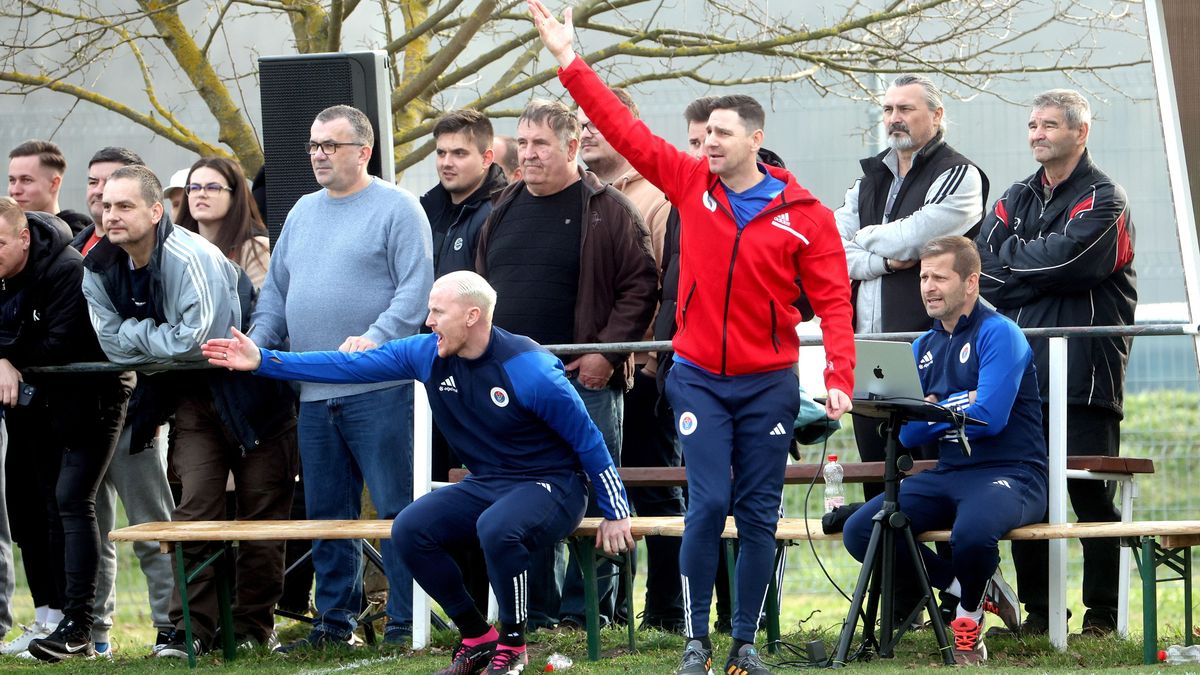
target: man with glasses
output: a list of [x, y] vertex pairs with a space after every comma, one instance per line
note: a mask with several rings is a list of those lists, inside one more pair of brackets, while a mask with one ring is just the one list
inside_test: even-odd
[[[320, 191], [301, 197], [286, 218], [253, 319], [252, 339], [263, 347], [299, 351], [363, 351], [417, 333], [424, 317], [425, 302], [433, 282], [432, 243], [429, 223], [415, 195], [368, 174], [367, 165], [373, 151], [374, 133], [368, 118], [358, 110], [341, 104], [326, 109], [316, 116], [306, 148]], [[321, 478], [322, 489], [305, 491], [306, 514], [313, 519], [358, 519], [364, 480], [380, 518], [393, 519], [412, 499], [412, 382], [407, 380], [365, 384], [300, 384], [299, 446], [304, 475]], [[280, 650], [346, 645], [362, 607], [361, 543], [357, 541], [313, 541], [317, 615], [310, 635]], [[389, 587], [385, 644], [399, 644], [411, 640], [411, 576], [402, 564], [396, 542], [384, 541], [381, 545]]]
[[[656, 385], [657, 357], [652, 352], [634, 353], [635, 367], [633, 388], [625, 393], [622, 433], [622, 465], [650, 467], [681, 466], [681, 452], [672, 433], [673, 423]], [[649, 231], [656, 264], [661, 270], [664, 236], [671, 207], [661, 190], [645, 179], [605, 138], [581, 109], [574, 113], [581, 125], [580, 156], [587, 168], [630, 200], [641, 215]], [[669, 630], [682, 630], [682, 597], [678, 566], [679, 537], [646, 537], [646, 603], [642, 625]], [[639, 516], [682, 516], [684, 512], [682, 490], [677, 486], [631, 488], [630, 497]], [[562, 612], [563, 617], [583, 625], [582, 597], [576, 596]], [[641, 117], [636, 103], [625, 89], [611, 88], [621, 103], [636, 117]], [[618, 596], [616, 615], [623, 616], [624, 604]], [[652, 325], [643, 339], [653, 340]], [[662, 415], [657, 414], [659, 403], [663, 404]]]

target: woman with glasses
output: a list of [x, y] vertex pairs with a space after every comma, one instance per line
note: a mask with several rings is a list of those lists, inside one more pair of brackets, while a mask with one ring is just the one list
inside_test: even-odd
[[236, 162], [223, 158], [210, 157], [200, 159], [192, 165], [184, 186], [186, 197], [181, 206], [179, 223], [182, 227], [199, 233], [219, 248], [229, 259], [238, 264], [246, 271], [256, 289], [261, 287], [266, 275], [270, 256], [267, 232], [242, 170]]

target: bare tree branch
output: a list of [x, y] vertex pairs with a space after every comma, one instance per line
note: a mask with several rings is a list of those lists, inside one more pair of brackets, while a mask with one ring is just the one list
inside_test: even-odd
[[[232, 154], [251, 172], [262, 163], [261, 146], [244, 111], [256, 72], [243, 66], [258, 47], [229, 44], [214, 50], [218, 33], [232, 35], [234, 22], [285, 21], [291, 37], [288, 48], [300, 53], [337, 50], [350, 43], [388, 51], [392, 62], [393, 143], [399, 171], [421, 160], [433, 147], [427, 136], [436, 117], [447, 107], [474, 107], [495, 118], [518, 115], [521, 101], [550, 83], [556, 75], [525, 12], [524, 0], [379, 0], [370, 4], [355, 0], [20, 0], [0, 8], [0, 94], [23, 95], [42, 89], [92, 103], [129, 119], [170, 141], [207, 154]], [[999, 85], [1043, 73], [1056, 73], [1084, 89], [1127, 94], [1106, 79], [1115, 73], [1147, 64], [1147, 54], [1111, 51], [1112, 36], [1144, 35], [1144, 18], [1136, 3], [1119, 0], [980, 0], [847, 0], [842, 3], [772, 3], [766, 0], [574, 0], [579, 52], [609, 82], [626, 86], [667, 81], [691, 82], [704, 88], [789, 84], [824, 95], [874, 101], [882, 77], [904, 72], [933, 73], [944, 79], [952, 96], [999, 96]], [[106, 96], [103, 75], [112, 63], [131, 63], [142, 78], [143, 89], [128, 101]], [[217, 139], [200, 139], [177, 118], [181, 109], [205, 108], [218, 125]], [[176, 76], [186, 90], [166, 96], [153, 85]], [[380, 14], [360, 21], [347, 18], [364, 7]], [[186, 2], [187, 15], [206, 18], [185, 24], [179, 15]]]
[[230, 153], [201, 139], [139, 112], [119, 102], [78, 86], [37, 76], [7, 71], [0, 71], [0, 81], [10, 82], [37, 89], [45, 89], [70, 95], [80, 100], [89, 102], [118, 114], [146, 128], [155, 134], [183, 147], [203, 155], [222, 156], [229, 157]]

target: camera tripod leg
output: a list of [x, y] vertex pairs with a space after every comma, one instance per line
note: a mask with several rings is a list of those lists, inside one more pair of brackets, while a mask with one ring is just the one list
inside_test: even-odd
[[[835, 668], [844, 667], [855, 633], [861, 611], [876, 566], [874, 562], [878, 553], [883, 533], [883, 526], [880, 518], [881, 514], [876, 516], [864, 559], [851, 601], [851, 605], [842, 629], [831, 665]], [[864, 641], [870, 630], [868, 626], [864, 624]]]

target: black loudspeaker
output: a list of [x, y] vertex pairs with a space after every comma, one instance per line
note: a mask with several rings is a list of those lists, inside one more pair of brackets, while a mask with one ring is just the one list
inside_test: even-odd
[[304, 147], [309, 140], [311, 126], [317, 114], [333, 105], [350, 105], [364, 112], [372, 123], [376, 141], [368, 167], [370, 173], [390, 182], [394, 180], [388, 55], [382, 51], [261, 57], [259, 61], [266, 191], [266, 211], [262, 214], [268, 227], [272, 245], [277, 240], [289, 211], [300, 197], [319, 189]]

